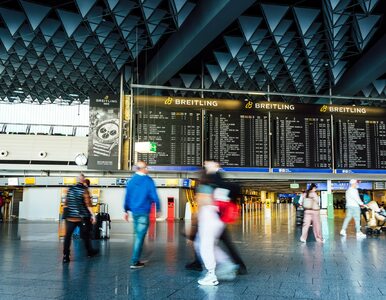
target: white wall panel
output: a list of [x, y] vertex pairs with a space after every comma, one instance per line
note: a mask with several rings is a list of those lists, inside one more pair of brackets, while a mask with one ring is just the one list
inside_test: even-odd
[[47, 105], [19, 104], [0, 104], [0, 123], [12, 123], [35, 124], [64, 125], [80, 125], [89, 126], [89, 105], [70, 106], [66, 106], [53, 104]]
[[[8, 151], [9, 155], [0, 159], [9, 160], [31, 160], [64, 161], [74, 161], [75, 156], [80, 153], [87, 153], [88, 146], [87, 143], [87, 137], [54, 136], [28, 135], [0, 135], [0, 149], [4, 149]], [[41, 150], [47, 153], [47, 157], [42, 158], [38, 155]]]
[[23, 219], [32, 220], [58, 220], [59, 216], [60, 194], [61, 188], [56, 188], [23, 188], [23, 201], [20, 202], [19, 218]]

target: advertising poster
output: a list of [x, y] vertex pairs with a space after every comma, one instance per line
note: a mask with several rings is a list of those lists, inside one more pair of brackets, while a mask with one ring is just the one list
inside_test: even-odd
[[119, 132], [119, 112], [120, 106], [119, 99], [119, 95], [95, 95], [90, 98], [90, 129], [88, 147], [88, 169], [103, 170], [118, 170], [118, 154]]

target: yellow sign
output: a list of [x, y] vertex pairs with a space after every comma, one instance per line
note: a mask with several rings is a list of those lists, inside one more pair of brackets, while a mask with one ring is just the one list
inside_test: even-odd
[[245, 105], [246, 110], [247, 109], [251, 109], [253, 106], [253, 102], [252, 101], [248, 101]]
[[100, 197], [100, 189], [98, 188], [92, 188], [94, 189], [90, 189], [90, 192], [91, 196], [96, 197]]
[[24, 183], [27, 185], [33, 185], [37, 182], [36, 181], [34, 177], [27, 177], [24, 179]]
[[179, 179], [166, 179], [166, 186], [178, 186], [179, 182]]
[[99, 178], [86, 178], [90, 180], [90, 185], [98, 185], [99, 183]]
[[271, 207], [271, 200], [270, 199], [266, 199], [265, 203], [266, 207], [266, 209], [270, 209]]
[[327, 112], [328, 108], [328, 106], [327, 105], [324, 105], [320, 108], [320, 112]]
[[76, 184], [77, 180], [76, 181], [76, 177], [64, 177], [63, 180], [63, 184], [68, 185]]

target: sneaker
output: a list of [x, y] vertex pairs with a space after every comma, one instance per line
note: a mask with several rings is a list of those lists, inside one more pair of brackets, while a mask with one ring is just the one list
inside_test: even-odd
[[131, 265], [130, 268], [131, 269], [137, 269], [142, 268], [146, 265], [144, 263], [140, 262], [136, 262], [136, 263]]
[[92, 251], [88, 253], [88, 257], [91, 258], [99, 254], [99, 250], [93, 249]]
[[300, 237], [300, 242], [305, 243], [306, 243], [306, 240], [301, 238]]
[[239, 266], [230, 262], [225, 262], [223, 263], [218, 265], [218, 266], [216, 269], [216, 275], [218, 279], [227, 281], [231, 281], [235, 279], [237, 274], [238, 267]]
[[342, 229], [340, 232], [341, 237], [342, 236], [346, 236], [347, 235], [345, 230]]
[[198, 271], [202, 271], [203, 270], [202, 267], [201, 263], [197, 261], [194, 261], [194, 262], [186, 264], [185, 267], [185, 269], [190, 270]]
[[219, 283], [215, 274], [214, 273], [210, 273], [208, 272], [205, 276], [205, 277], [199, 280], [198, 279], [198, 283], [201, 285], [208, 286], [214, 286], [219, 284]]
[[70, 261], [70, 257], [67, 255], [63, 256], [63, 258], [62, 263], [65, 264], [69, 263]]
[[359, 238], [366, 238], [367, 237], [365, 233], [364, 235], [363, 233], [359, 231], [359, 232], [356, 233], [356, 237]]
[[248, 273], [246, 266], [239, 266], [239, 268], [237, 272], [238, 275], [247, 275]]

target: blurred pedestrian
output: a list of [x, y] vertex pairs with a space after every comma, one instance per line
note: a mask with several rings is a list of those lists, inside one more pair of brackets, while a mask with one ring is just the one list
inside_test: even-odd
[[75, 228], [80, 227], [80, 236], [83, 240], [88, 256], [92, 257], [98, 254], [98, 251], [92, 247], [91, 236], [91, 224], [95, 224], [95, 216], [92, 209], [92, 205], [89, 192], [87, 188], [84, 184], [86, 179], [82, 173], [78, 179], [78, 183], [68, 189], [64, 206], [65, 211], [64, 216], [66, 220], [66, 230], [63, 253], [63, 263], [70, 263], [70, 249], [72, 237]]
[[135, 269], [141, 268], [146, 265], [140, 261], [144, 240], [149, 226], [149, 216], [152, 204], [155, 203], [158, 214], [160, 211], [160, 202], [157, 193], [155, 184], [152, 178], [148, 175], [149, 171], [147, 165], [144, 161], [138, 161], [136, 165], [136, 172], [131, 179], [127, 182], [126, 189], [126, 193], [124, 203], [124, 218], [127, 222], [129, 219], [128, 212], [130, 211], [132, 214], [134, 225], [135, 238], [130, 268]]
[[358, 190], [358, 186], [359, 182], [355, 179], [351, 179], [349, 183], [350, 187], [346, 191], [345, 195], [346, 197], [346, 216], [344, 220], [342, 228], [340, 232], [341, 236], [346, 236], [346, 230], [351, 219], [354, 219], [356, 230], [356, 234], [357, 238], [364, 238], [367, 236], [361, 232], [360, 217], [361, 212], [361, 208], [366, 207], [360, 198]]
[[317, 188], [317, 184], [311, 183], [304, 196], [303, 197], [304, 219], [303, 221], [302, 234], [300, 238], [300, 242], [306, 243], [308, 235], [309, 228], [312, 223], [313, 231], [314, 235], [317, 242], [324, 242], [322, 235], [321, 229], [320, 210], [320, 199], [316, 192]]

